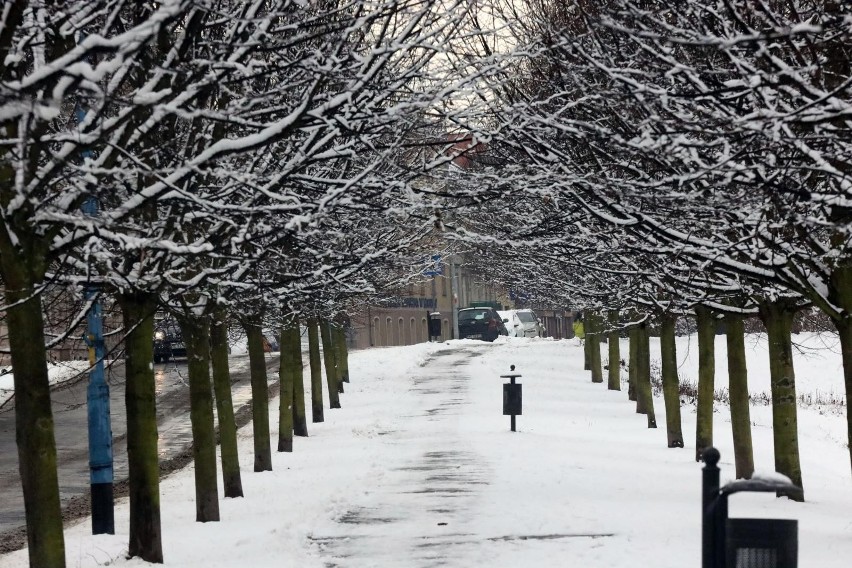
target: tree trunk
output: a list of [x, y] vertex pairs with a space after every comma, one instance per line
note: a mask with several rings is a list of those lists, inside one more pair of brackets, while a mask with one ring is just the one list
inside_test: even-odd
[[620, 343], [619, 332], [617, 329], [619, 317], [617, 311], [613, 310], [608, 313], [610, 330], [608, 341], [608, 357], [609, 361], [608, 368], [608, 390], [621, 390], [621, 376]]
[[16, 441], [18, 450], [19, 468], [24, 498], [30, 566], [49, 567], [65, 567], [65, 551], [57, 471], [57, 458], [47, 365], [41, 295], [34, 293], [34, 286], [21, 274], [25, 269], [15, 265], [25, 262], [16, 254], [13, 259], [3, 258], [3, 274], [7, 306], [6, 310], [9, 344], [12, 362], [15, 399]]
[[213, 408], [213, 393], [210, 372], [210, 351], [209, 318], [183, 314], [177, 318], [181, 326], [182, 337], [186, 346], [190, 396], [190, 417], [193, 439], [193, 451], [197, 522], [220, 521], [218, 497], [215, 430]]
[[346, 333], [342, 323], [340, 326], [334, 328], [336, 334], [333, 342], [336, 347], [339, 379], [343, 382], [350, 382], [349, 377], [348, 354], [348, 348], [346, 342]]
[[[40, 133], [45, 132], [47, 122], [42, 122], [32, 130], [19, 128], [20, 119], [8, 114], [3, 121], [3, 145], [0, 152], [0, 204], [3, 213], [0, 231], [0, 286], [4, 291], [6, 301], [5, 312], [13, 372], [15, 399], [15, 433], [25, 512], [30, 566], [41, 568], [65, 567], [65, 550], [57, 470], [57, 457], [45, 344], [42, 298], [36, 291], [44, 280], [48, 262], [47, 253], [51, 243], [48, 225], [34, 225], [32, 214], [40, 197], [19, 192], [21, 186], [27, 186], [34, 178], [42, 153], [50, 154], [52, 150], [40, 140]], [[5, 57], [28, 8], [28, 2], [5, 2], [3, 9], [2, 50]], [[74, 42], [68, 37], [60, 39], [59, 34], [49, 34], [43, 46], [59, 56], [72, 48]], [[4, 61], [3, 82], [13, 77]], [[10, 156], [13, 147], [24, 153]]]
[[583, 325], [584, 329], [584, 337], [582, 337], [584, 354], [584, 370], [591, 371], [592, 367], [591, 342], [590, 344], [591, 335], [593, 332], [593, 325], [590, 323], [588, 315], [584, 319]]
[[744, 325], [742, 316], [731, 314], [725, 316], [727, 345], [730, 406], [735, 462], [736, 478], [741, 479], [747, 479], [751, 477], [754, 471], [754, 464], [751, 429], [747, 371], [744, 336]]
[[602, 326], [597, 312], [587, 312], [586, 319], [587, 332], [586, 335], [586, 340], [589, 345], [589, 355], [591, 370], [591, 378], [593, 383], [602, 383], [603, 379], [601, 355], [601, 334]]
[[233, 407], [228, 359], [228, 328], [225, 310], [217, 310], [212, 321], [210, 331], [210, 338], [212, 370], [218, 420], [224, 497], [229, 498], [243, 497], [243, 493], [239, 463], [236, 429]]
[[[327, 322], [330, 343], [332, 348], [334, 374], [338, 392], [340, 394], [344, 393], [344, 389], [342, 369], [343, 363], [341, 349], [339, 343], [339, 336], [337, 327], [332, 321]], [[399, 341], [403, 341], [401, 337]]]
[[272, 461], [269, 416], [268, 385], [263, 340], [260, 317], [246, 318], [242, 323], [247, 335], [250, 367], [252, 398], [252, 413], [254, 452], [255, 456], [254, 465], [254, 472], [272, 471]]
[[852, 320], [852, 316], [847, 316], [840, 320], [835, 320], [835, 325], [838, 330], [840, 339], [843, 368], [843, 372], [845, 380], [845, 388], [847, 404], [846, 412], [847, 418], [847, 446], [850, 452], [850, 464], [852, 464], [852, 410], [850, 410], [848, 401], [852, 398]]
[[[282, 452], [293, 452], [293, 447], [295, 368], [300, 357], [298, 338], [298, 321], [289, 323], [282, 328], [280, 336], [279, 391], [279, 430], [277, 451]], [[294, 330], [296, 342], [294, 342]]]
[[309, 360], [311, 381], [312, 399], [312, 423], [320, 423], [324, 421], [324, 407], [322, 389], [321, 359], [319, 341], [318, 325], [316, 320], [312, 319], [307, 322], [309, 349]]
[[329, 323], [321, 319], [319, 324], [322, 347], [323, 360], [326, 371], [326, 375], [330, 405], [331, 409], [341, 408], [335, 362], [334, 347], [332, 343]]
[[628, 330], [629, 338], [628, 371], [628, 400], [637, 402], [637, 412], [640, 412], [639, 407], [639, 402], [636, 387], [637, 383], [638, 357], [638, 351], [639, 331], [638, 326], [634, 325]]
[[657, 428], [656, 422], [650, 372], [650, 358], [649, 335], [648, 327], [646, 322], [642, 322], [639, 326], [638, 335], [637, 370], [637, 398], [641, 401], [642, 413], [646, 414], [648, 428]]
[[677, 367], [675, 328], [676, 318], [671, 315], [664, 315], [661, 319], [661, 371], [666, 412], [667, 438], [669, 448], [684, 448], [681, 420], [679, 382]]
[[[293, 423], [293, 432], [295, 436], [304, 437], [308, 437], [308, 430], [307, 426], [304, 384], [301, 335], [299, 322], [295, 321], [290, 331], [291, 335], [290, 339], [293, 359], [293, 371], [294, 375], [293, 380], [293, 397], [294, 399], [292, 417]], [[282, 357], [284, 348], [282, 344]]]
[[122, 309], [124, 328], [128, 331], [125, 341], [126, 357], [125, 366], [126, 384], [125, 401], [126, 405], [129, 503], [130, 507], [128, 556], [140, 558], [148, 562], [163, 563], [159, 483], [159, 462], [155, 380], [152, 364], [153, 356], [154, 315], [158, 301], [154, 294], [121, 294], [118, 299]]
[[[847, 445], [850, 455], [850, 466], [852, 466], [852, 412], [849, 408], [849, 402], [852, 398], [852, 266], [843, 263], [832, 271], [830, 279], [830, 299], [844, 310], [841, 318], [834, 319], [834, 323], [839, 333], [847, 404], [846, 414], [847, 422]], [[845, 236], [841, 235], [841, 240], [845, 243]]]
[[713, 445], [713, 415], [715, 382], [715, 320], [711, 311], [703, 306], [695, 307], [697, 327], [699, 360], [696, 427], [696, 461], [701, 461], [704, 450]]
[[[759, 307], [761, 318], [767, 330], [770, 362], [770, 374], [773, 416], [773, 434], [776, 471], [789, 477], [796, 486], [803, 488], [798, 445], [797, 418], [797, 403], [793, 362], [791, 334], [795, 309], [793, 304], [783, 301], [761, 301]], [[804, 493], [791, 498], [797, 501], [804, 501]]]

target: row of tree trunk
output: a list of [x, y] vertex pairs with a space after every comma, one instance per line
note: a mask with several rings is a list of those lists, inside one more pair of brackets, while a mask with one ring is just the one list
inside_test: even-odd
[[[214, 423], [214, 406], [217, 418], [224, 497], [243, 497], [237, 442], [237, 430], [231, 396], [228, 350], [227, 313], [215, 309], [211, 315], [193, 315], [187, 311], [178, 317], [187, 350], [196, 499], [196, 520], [201, 523], [220, 520], [216, 455], [217, 433]], [[127, 406], [130, 513], [129, 554], [150, 562], [163, 563], [159, 499], [159, 466], [157, 446], [156, 406], [152, 360], [153, 314], [157, 304], [154, 296], [121, 297], [126, 328], [131, 330], [127, 337]], [[278, 452], [292, 452], [294, 436], [308, 436], [300, 323], [294, 318], [281, 329], [280, 335]], [[343, 382], [348, 380], [348, 353], [343, 329], [323, 320], [306, 321], [311, 384], [312, 422], [324, 422], [322, 367], [325, 367], [330, 408], [339, 408]], [[269, 391], [261, 316], [239, 318], [247, 336], [252, 395], [252, 418], [255, 472], [269, 471], [273, 468], [269, 416]], [[320, 360], [321, 347], [325, 364]]]
[[[700, 461], [704, 451], [713, 445], [713, 420], [715, 389], [715, 340], [717, 319], [724, 319], [727, 343], [730, 410], [737, 478], [750, 478], [754, 470], [743, 316], [739, 314], [717, 314], [705, 307], [696, 307], [695, 312], [697, 326], [699, 365], [696, 401], [697, 420], [696, 425], [695, 460]], [[760, 302], [759, 313], [768, 333], [773, 421], [775, 469], [790, 478], [795, 485], [803, 489], [798, 443], [796, 395], [791, 336], [795, 305], [782, 300]], [[660, 335], [661, 357], [660, 376], [666, 415], [667, 444], [671, 448], [684, 448], [684, 440], [681, 423], [681, 397], [675, 338], [676, 316], [662, 313], [657, 319]], [[649, 334], [649, 319], [635, 317], [636, 323], [629, 325], [628, 384], [628, 398], [636, 403], [636, 413], [646, 414], [648, 428], [656, 428], [650, 361]], [[608, 344], [608, 389], [621, 391], [621, 366], [619, 313], [612, 311], [608, 313], [608, 326], [602, 317], [586, 310], [584, 355], [593, 382], [603, 382], [600, 343], [606, 336]], [[804, 500], [804, 491], [791, 499]]]

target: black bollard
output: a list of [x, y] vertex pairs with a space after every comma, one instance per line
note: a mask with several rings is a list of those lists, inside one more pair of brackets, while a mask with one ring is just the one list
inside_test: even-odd
[[702, 568], [717, 568], [718, 559], [717, 554], [717, 516], [714, 511], [714, 506], [719, 494], [720, 478], [720, 471], [717, 465], [720, 459], [720, 452], [711, 446], [702, 453], [702, 460], [705, 464], [702, 471]]

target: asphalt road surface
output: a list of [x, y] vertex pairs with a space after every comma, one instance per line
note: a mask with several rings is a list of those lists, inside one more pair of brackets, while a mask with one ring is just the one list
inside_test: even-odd
[[[89, 495], [88, 442], [86, 392], [88, 374], [54, 387], [52, 397], [58, 465], [59, 488], [64, 513], [68, 514], [68, 507], [79, 506], [80, 497]], [[186, 363], [179, 361], [155, 366], [160, 459], [162, 463], [177, 456], [186, 454], [192, 440], [189, 416], [189, 390]], [[0, 544], [0, 554], [8, 547], [18, 548], [9, 542], [20, 541], [20, 535], [25, 534], [25, 516], [15, 437], [14, 400], [0, 409]], [[126, 421], [124, 402], [124, 364], [120, 361], [106, 371], [110, 392], [110, 409], [112, 422], [115, 484], [127, 480]], [[232, 393], [235, 412], [251, 401], [250, 379], [247, 355], [231, 358]], [[277, 383], [278, 354], [267, 359], [269, 380]]]

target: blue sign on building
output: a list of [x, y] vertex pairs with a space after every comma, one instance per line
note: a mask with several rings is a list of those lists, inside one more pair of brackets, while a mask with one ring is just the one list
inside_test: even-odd
[[387, 307], [398, 308], [415, 308], [436, 309], [436, 299], [432, 298], [410, 297], [400, 297], [398, 298], [393, 298], [383, 301], [382, 304]]

